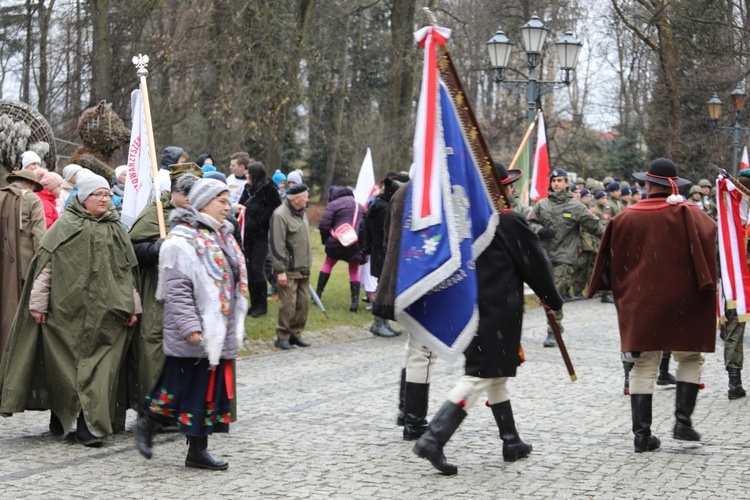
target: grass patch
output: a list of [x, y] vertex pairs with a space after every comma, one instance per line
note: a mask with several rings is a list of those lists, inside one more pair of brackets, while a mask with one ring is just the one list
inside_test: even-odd
[[[360, 300], [359, 312], [355, 313], [349, 311], [351, 300], [348, 271], [348, 264], [340, 260], [333, 269], [322, 298], [328, 317], [327, 319], [311, 299], [305, 331], [321, 331], [347, 325], [362, 326], [369, 325], [372, 321], [372, 315], [369, 311], [365, 311], [366, 304]], [[247, 338], [251, 340], [268, 340], [275, 339], [275, 331], [278, 315], [278, 300], [276, 296], [268, 300], [268, 316], [261, 318], [252, 318], [248, 316], [246, 323]], [[310, 238], [313, 254], [312, 272], [310, 282], [314, 289], [317, 288], [318, 275], [325, 258], [324, 248], [321, 241], [319, 230], [315, 228], [310, 230]], [[363, 288], [360, 293], [360, 298], [364, 296]]]

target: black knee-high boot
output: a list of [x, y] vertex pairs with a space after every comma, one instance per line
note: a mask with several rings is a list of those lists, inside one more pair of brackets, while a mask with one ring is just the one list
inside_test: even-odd
[[425, 433], [428, 424], [426, 419], [428, 407], [429, 391], [430, 383], [424, 384], [405, 382], [405, 388], [404, 411], [404, 420], [403, 439], [406, 441], [411, 441], [419, 439]]
[[153, 436], [156, 432], [158, 428], [158, 422], [151, 418], [148, 412], [145, 410], [137, 420], [133, 428], [133, 432], [136, 446], [141, 455], [147, 459], [151, 459], [153, 455]]
[[652, 406], [653, 394], [631, 394], [632, 427], [634, 435], [634, 448], [636, 452], [643, 452], [657, 450], [660, 446], [660, 440], [651, 434], [652, 410]]
[[186, 467], [198, 468], [212, 470], [225, 470], [229, 467], [226, 461], [214, 458], [207, 450], [208, 436], [187, 436], [189, 448], [185, 463]]
[[322, 298], [322, 294], [330, 277], [330, 273], [325, 273], [321, 271], [319, 274], [317, 285], [316, 292], [319, 298]]
[[522, 441], [516, 429], [512, 408], [510, 400], [492, 405], [491, 406], [492, 412], [498, 427], [503, 444], [502, 452], [504, 461], [508, 462], [512, 462], [518, 459], [527, 457], [532, 452], [532, 445], [526, 443]]
[[676, 384], [677, 382], [675, 377], [669, 373], [669, 368], [671, 352], [663, 352], [662, 357], [659, 368], [659, 374], [656, 383], [661, 386], [670, 385]]
[[353, 281], [350, 282], [351, 302], [349, 312], [358, 312], [359, 301], [360, 287], [360, 282]]
[[675, 412], [676, 422], [674, 428], [673, 437], [678, 440], [695, 441], [700, 441], [700, 434], [692, 427], [691, 416], [694, 410], [697, 398], [699, 388], [698, 384], [683, 382], [677, 382], [676, 391], [676, 399]]
[[450, 401], [446, 401], [431, 421], [426, 432], [417, 442], [413, 448], [413, 452], [422, 458], [427, 458], [435, 468], [445, 475], [453, 475], [457, 473], [457, 466], [447, 462], [446, 458], [443, 452], [443, 447], [455, 432], [467, 414], [464, 410]]

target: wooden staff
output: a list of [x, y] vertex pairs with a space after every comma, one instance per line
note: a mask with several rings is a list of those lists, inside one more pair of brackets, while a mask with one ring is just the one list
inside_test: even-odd
[[540, 110], [538, 109], [532, 122], [529, 126], [525, 135], [508, 169], [513, 169], [519, 160], [536, 125], [538, 120]]
[[562, 338], [560, 327], [554, 315], [554, 311], [550, 308], [546, 304], [542, 303], [546, 313], [549, 323], [554, 335], [570, 377], [573, 382], [577, 380], [577, 376]]
[[149, 152], [157, 213], [160, 238], [166, 238], [165, 222], [158, 177], [158, 168], [156, 160], [156, 154], [153, 134], [149, 100], [147, 82], [148, 71], [146, 67], [149, 61], [148, 55], [139, 55], [132, 59], [132, 63], [137, 67], [137, 75], [140, 80], [140, 88], [142, 96], [143, 108], [148, 140]]

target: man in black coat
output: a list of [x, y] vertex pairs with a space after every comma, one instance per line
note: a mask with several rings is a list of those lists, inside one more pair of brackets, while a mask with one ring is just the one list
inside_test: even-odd
[[[552, 267], [543, 250], [539, 239], [529, 226], [524, 217], [508, 208], [499, 214], [499, 221], [493, 241], [477, 260], [479, 324], [477, 332], [465, 353], [465, 372], [429, 425], [427, 431], [416, 443], [413, 450], [420, 457], [429, 459], [433, 466], [443, 473], [449, 475], [457, 473], [457, 467], [447, 462], [442, 449], [467, 414], [466, 410], [474, 404], [482, 392], [486, 392], [503, 444], [503, 457], [506, 462], [529, 456], [532, 446], [523, 442], [516, 431], [507, 385], [508, 378], [514, 377], [521, 361], [520, 344], [524, 303], [523, 284], [527, 283], [542, 301], [554, 310], [562, 308], [562, 299], [555, 285]], [[502, 164], [496, 163], [506, 201], [512, 199], [513, 184], [523, 173], [519, 170], [506, 170]]]

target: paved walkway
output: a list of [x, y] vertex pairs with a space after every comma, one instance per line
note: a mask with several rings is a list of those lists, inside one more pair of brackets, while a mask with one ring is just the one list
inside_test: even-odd
[[[231, 433], [209, 439], [210, 450], [231, 462], [226, 472], [210, 472], [184, 468], [185, 439], [175, 433], [157, 436], [154, 459], [146, 461], [135, 450], [130, 432], [110, 437], [102, 449], [87, 449], [47, 434], [48, 413], [29, 412], [4, 419], [0, 445], [0, 498], [173, 498], [198, 497], [354, 499], [411, 498], [748, 498], [748, 474], [750, 466], [750, 399], [728, 402], [721, 354], [707, 355], [704, 374], [706, 389], [700, 393], [693, 421], [704, 438], [700, 444], [672, 440], [674, 389], [660, 389], [655, 396], [653, 430], [662, 440], [661, 451], [636, 455], [632, 450], [629, 399], [622, 395], [622, 374], [613, 306], [592, 300], [565, 305], [566, 340], [580, 380], [571, 384], [557, 350], [541, 348], [546, 329], [541, 309], [530, 311], [525, 319], [524, 342], [527, 358], [513, 386], [513, 403], [520, 434], [535, 447], [531, 457], [508, 465], [502, 461], [501, 444], [490, 411], [482, 403], [473, 409], [446, 449], [447, 457], [459, 466], [458, 476], [442, 477], [425, 461], [414, 456], [395, 424], [398, 382], [405, 339], [377, 339], [362, 331], [360, 340], [256, 357], [239, 361], [239, 421], [231, 426]], [[430, 400], [432, 411], [440, 405], [462, 371], [460, 365], [439, 364], [435, 373]]]

